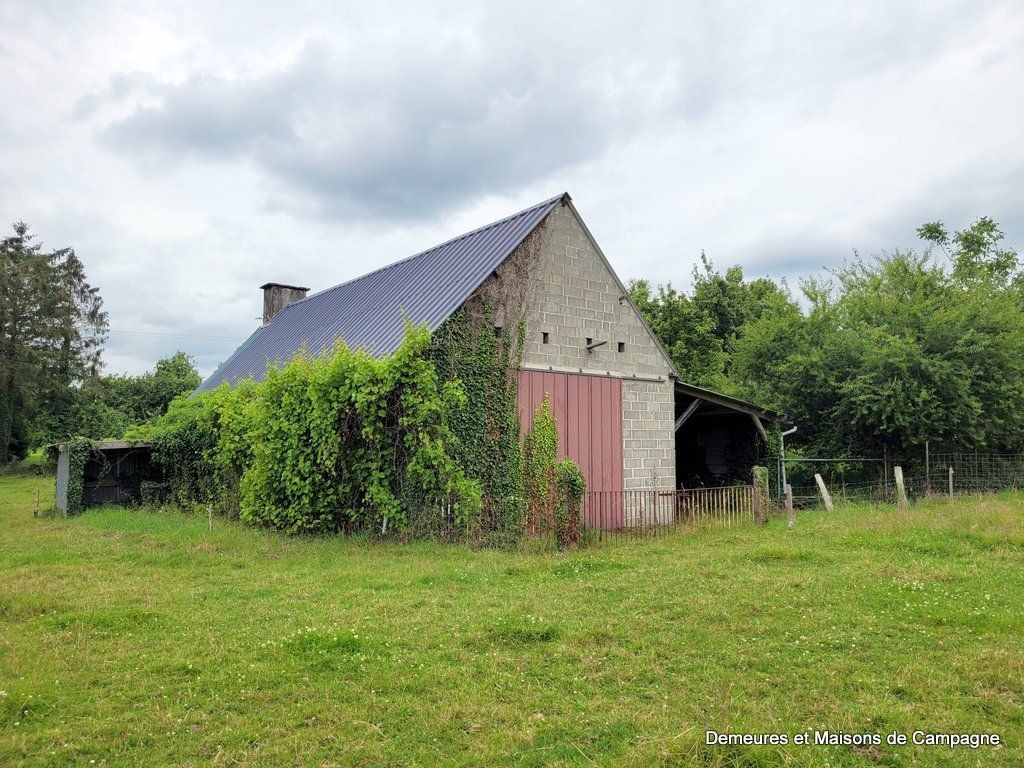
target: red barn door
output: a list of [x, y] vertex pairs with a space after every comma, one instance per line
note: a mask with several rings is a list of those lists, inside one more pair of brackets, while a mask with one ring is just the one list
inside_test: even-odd
[[623, 487], [622, 380], [615, 378], [527, 370], [518, 372], [518, 398], [523, 436], [532, 431], [533, 415], [547, 393], [558, 431], [558, 458], [570, 457], [579, 465], [587, 482], [588, 499], [587, 524], [608, 528], [621, 527], [621, 505], [619, 497]]

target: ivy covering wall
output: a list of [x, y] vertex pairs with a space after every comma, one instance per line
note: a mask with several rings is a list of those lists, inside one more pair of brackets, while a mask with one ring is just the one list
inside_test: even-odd
[[93, 444], [91, 440], [84, 438], [76, 438], [69, 441], [65, 446], [69, 461], [66, 515], [71, 516], [79, 514], [84, 508], [84, 486], [85, 466], [93, 454]]
[[458, 440], [457, 457], [468, 477], [479, 483], [482, 493], [481, 526], [494, 532], [519, 528], [522, 509], [520, 494], [522, 463], [516, 377], [525, 331], [525, 323], [520, 321], [515, 328], [496, 330], [495, 314], [489, 301], [481, 301], [476, 312], [461, 307], [435, 333], [429, 355], [442, 381], [460, 384], [464, 397], [460, 406], [448, 415], [448, 424]]

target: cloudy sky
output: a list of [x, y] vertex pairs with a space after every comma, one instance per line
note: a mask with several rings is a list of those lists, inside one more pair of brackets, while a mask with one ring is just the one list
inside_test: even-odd
[[972, 2], [528, 3], [325, 3], [90, 2], [0, 0], [0, 210], [6, 223], [25, 219], [48, 247], [75, 246], [111, 315], [107, 371], [136, 373], [178, 348], [193, 354], [206, 374], [258, 325], [260, 284], [273, 279], [322, 289], [567, 190], [621, 276], [685, 283], [702, 248], [720, 266], [741, 265], [749, 275], [797, 278], [861, 252], [914, 245], [914, 227], [938, 218], [957, 228], [986, 213], [1001, 222], [1012, 246], [1024, 246], [1024, 9], [1019, 2]]

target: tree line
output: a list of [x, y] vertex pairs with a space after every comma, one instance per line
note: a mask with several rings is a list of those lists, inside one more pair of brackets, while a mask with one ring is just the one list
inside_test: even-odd
[[[703, 253], [688, 291], [635, 279], [628, 291], [687, 381], [777, 409], [801, 428], [793, 443], [809, 453], [832, 456], [918, 455], [927, 440], [934, 450], [1018, 452], [1024, 443], [1024, 278], [1016, 251], [1004, 245], [1004, 234], [991, 218], [980, 218], [964, 230], [951, 232], [939, 221], [918, 228], [923, 248], [854, 258], [821, 276], [803, 279], [795, 293], [786, 282], [767, 278], [747, 279], [738, 265], [719, 272]], [[102, 299], [73, 248], [45, 250], [21, 221], [0, 244], [0, 464], [25, 456], [27, 450], [76, 435], [94, 438], [121, 437], [130, 426], [154, 422], [176, 396], [193, 390], [201, 381], [193, 361], [182, 352], [157, 362], [152, 370], [139, 376], [103, 375], [101, 354], [109, 326]]]
[[72, 247], [46, 251], [31, 233], [27, 224], [18, 221], [9, 236], [0, 241], [0, 465], [23, 458], [29, 450], [75, 436], [98, 438], [120, 437], [129, 426], [156, 419], [176, 396], [194, 389], [201, 382], [193, 360], [181, 352], [157, 362], [152, 370], [140, 376], [103, 375], [101, 355], [109, 323], [98, 288], [89, 285], [84, 266]]
[[941, 222], [926, 223], [916, 231], [924, 246], [919, 250], [895, 250], [866, 258], [857, 253], [842, 266], [801, 281], [797, 297], [785, 283], [766, 278], [747, 280], [738, 266], [719, 273], [703, 254], [687, 293], [639, 280], [630, 283], [631, 295], [686, 380], [780, 410], [799, 426], [796, 443], [808, 454], [837, 457], [880, 456], [887, 448], [893, 456], [919, 456], [928, 440], [933, 450], [1019, 452], [1024, 442], [1024, 282], [1017, 253], [1003, 244], [1004, 234], [991, 218], [981, 218], [964, 230], [950, 233]]

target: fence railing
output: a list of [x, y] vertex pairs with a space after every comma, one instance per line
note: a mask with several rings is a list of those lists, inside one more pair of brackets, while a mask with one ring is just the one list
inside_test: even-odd
[[584, 494], [581, 512], [582, 532], [600, 539], [614, 537], [631, 537], [636, 538], [656, 535], [683, 527], [691, 527], [712, 523], [730, 527], [755, 521], [756, 491], [753, 485], [733, 486], [679, 490], [656, 490], [590, 491]]

